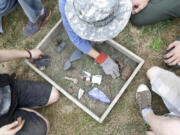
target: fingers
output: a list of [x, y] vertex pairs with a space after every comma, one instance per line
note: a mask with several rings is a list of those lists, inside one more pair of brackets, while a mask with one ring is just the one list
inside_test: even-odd
[[17, 127], [12, 130], [13, 133], [16, 133], [21, 130], [24, 125], [25, 121], [26, 120], [22, 120], [22, 121]]
[[133, 12], [131, 13], [136, 14], [140, 12], [140, 11], [144, 9], [144, 6], [142, 5], [138, 5], [140, 6], [135, 7]]
[[179, 60], [178, 59], [176, 60], [171, 63], [168, 64], [171, 66], [179, 64]]
[[168, 59], [164, 60], [165, 63], [169, 64], [175, 61], [177, 58], [176, 56], [173, 56]]
[[14, 121], [14, 122], [5, 126], [4, 127], [8, 129], [11, 129], [17, 126], [18, 125], [18, 121]]
[[173, 51], [171, 51], [163, 57], [166, 59], [172, 57], [174, 54], [173, 50], [175, 49], [171, 50]]
[[114, 80], [116, 77], [117, 76], [113, 73], [115, 72], [112, 72], [111, 75]]
[[115, 79], [115, 78], [120, 76], [119, 70], [118, 66], [115, 66], [113, 69], [112, 73], [111, 74], [112, 78]]
[[167, 50], [169, 50], [174, 47], [176, 46], [177, 42], [176, 41], [172, 43], [168, 46]]

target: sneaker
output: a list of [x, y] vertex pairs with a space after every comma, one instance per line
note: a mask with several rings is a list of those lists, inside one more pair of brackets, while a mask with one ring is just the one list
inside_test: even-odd
[[44, 9], [44, 14], [40, 16], [38, 20], [34, 23], [33, 23], [29, 21], [28, 22], [26, 26], [23, 31], [25, 36], [29, 36], [34, 34], [39, 31], [42, 26], [47, 22], [51, 15], [51, 11], [45, 8]]
[[136, 93], [136, 97], [137, 103], [139, 107], [141, 112], [142, 112], [143, 109], [147, 108], [151, 108], [151, 99], [152, 99], [150, 90], [149, 89], [146, 85], [143, 84], [139, 85], [139, 86]]

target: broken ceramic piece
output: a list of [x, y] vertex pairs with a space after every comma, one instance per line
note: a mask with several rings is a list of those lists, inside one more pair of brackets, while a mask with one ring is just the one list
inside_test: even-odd
[[82, 54], [80, 50], [76, 49], [72, 54], [69, 60], [71, 61], [69, 62], [72, 62], [78, 60], [82, 58]]
[[86, 71], [82, 71], [82, 76], [86, 78], [89, 77], [90, 78], [91, 77], [91, 73], [90, 73]]
[[71, 62], [78, 60], [82, 58], [82, 53], [77, 49], [76, 49], [71, 56], [66, 62], [64, 66], [64, 70], [66, 71], [66, 70], [70, 69], [71, 65], [72, 65]]
[[82, 95], [83, 97], [84, 92], [85, 91], [80, 88], [78, 94], [78, 99], [81, 99]]
[[110, 99], [101, 91], [97, 88], [93, 88], [92, 90], [88, 92], [88, 95], [92, 98], [99, 101], [106, 103], [110, 103]]
[[132, 72], [132, 70], [130, 66], [127, 66], [123, 68], [122, 73], [122, 77], [121, 78], [126, 81], [130, 76]]
[[56, 50], [57, 50], [58, 53], [59, 51], [59, 54], [66, 45], [66, 42], [62, 41], [59, 45]]
[[65, 76], [65, 79], [71, 81], [75, 84], [78, 84], [78, 79]]
[[86, 77], [86, 81], [89, 82], [91, 81], [91, 78], [90, 77]]
[[92, 78], [92, 83], [100, 85], [102, 80], [102, 75], [93, 75]]
[[65, 62], [67, 63], [64, 64], [64, 69], [65, 71], [71, 68], [71, 62], [69, 60]]
[[33, 62], [37, 68], [42, 69], [43, 69], [49, 66], [50, 64], [50, 56], [46, 55], [44, 56], [41, 57], [41, 58], [33, 60]]

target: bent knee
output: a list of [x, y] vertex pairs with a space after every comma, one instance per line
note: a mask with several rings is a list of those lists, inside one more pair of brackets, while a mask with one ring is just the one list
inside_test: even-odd
[[48, 103], [48, 104], [52, 104], [58, 101], [58, 100], [60, 96], [60, 94], [58, 90], [54, 87], [52, 87], [52, 89]]
[[44, 117], [40, 114], [34, 110], [26, 108], [23, 108], [19, 109], [16, 113], [20, 114], [20, 115], [25, 121], [25, 125], [24, 125], [22, 130], [16, 134], [19, 135], [23, 135], [25, 134], [30, 135], [34, 134], [32, 135], [46, 135], [48, 133], [50, 126], [49, 121]]
[[151, 80], [156, 76], [160, 69], [160, 67], [156, 66], [154, 66], [150, 68], [147, 72], [147, 77]]

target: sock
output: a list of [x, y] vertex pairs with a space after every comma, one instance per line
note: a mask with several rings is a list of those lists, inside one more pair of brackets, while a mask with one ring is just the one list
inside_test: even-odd
[[152, 108], [144, 108], [146, 109], [142, 109], [141, 113], [143, 118], [147, 124], [146, 114], [147, 115], [149, 113], [153, 113], [153, 112]]
[[42, 8], [40, 16], [41, 15], [45, 14], [44, 13], [44, 8]]

